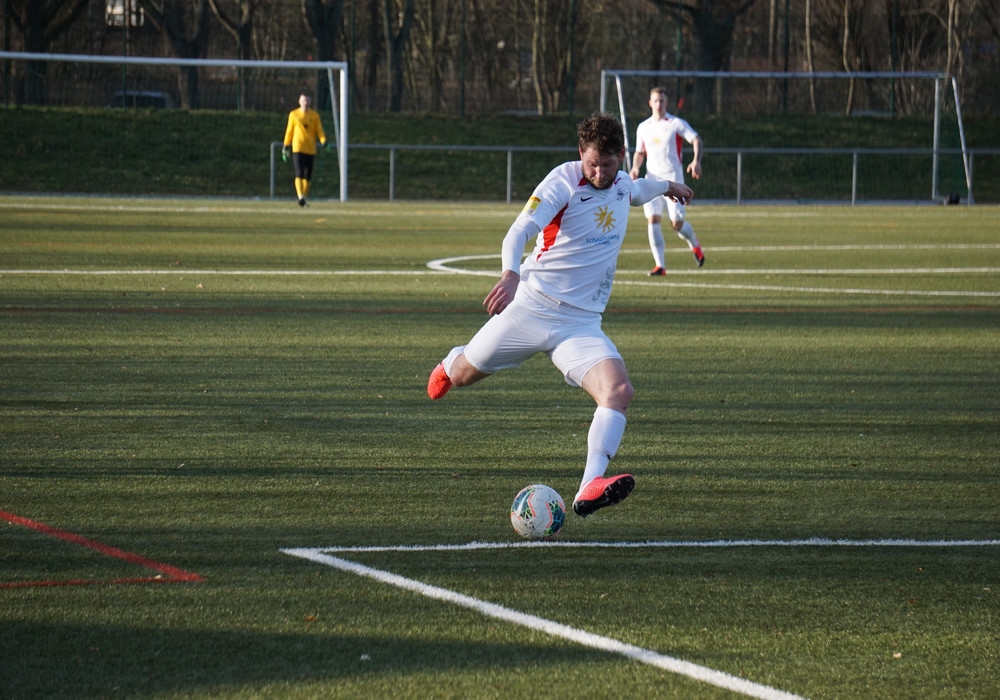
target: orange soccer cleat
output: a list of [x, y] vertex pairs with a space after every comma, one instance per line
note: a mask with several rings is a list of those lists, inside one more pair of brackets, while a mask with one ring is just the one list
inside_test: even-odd
[[450, 389], [452, 385], [450, 378], [448, 377], [442, 364], [438, 364], [432, 372], [429, 378], [427, 389], [428, 396], [433, 400], [441, 399]]
[[596, 477], [588, 483], [573, 504], [573, 509], [576, 514], [582, 517], [586, 517], [600, 508], [619, 503], [627, 497], [633, 489], [635, 485], [634, 477], [628, 473], [611, 477]]

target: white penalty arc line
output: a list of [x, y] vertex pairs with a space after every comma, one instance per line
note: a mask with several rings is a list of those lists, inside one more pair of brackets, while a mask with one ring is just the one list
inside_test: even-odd
[[[648, 281], [626, 280], [618, 278], [614, 284], [625, 286], [647, 286], [751, 291], [860, 295], [873, 296], [961, 297], [1000, 298], [1000, 292], [985, 291], [931, 290], [905, 290], [767, 285], [710, 283], [705, 282]], [[1000, 267], [976, 267], [972, 268], [897, 268], [885, 270], [879, 269], [765, 269], [700, 270], [687, 272], [675, 271], [667, 275], [759, 275], [778, 276], [839, 275], [886, 274], [896, 275], [911, 274], [989, 274], [1000, 272]], [[500, 258], [497, 254], [459, 256], [439, 259], [428, 262], [426, 267], [437, 272], [453, 274], [496, 277], [496, 271], [474, 270], [452, 266], [456, 263]], [[742, 248], [739, 250], [753, 250], [753, 248]], [[856, 246], [860, 249], [866, 246]]]
[[802, 700], [802, 696], [796, 695], [719, 671], [552, 621], [412, 579], [330, 555], [316, 549], [281, 549], [283, 553], [329, 566], [422, 595], [476, 611], [486, 616], [532, 629], [592, 648], [616, 654], [722, 688], [764, 700]]

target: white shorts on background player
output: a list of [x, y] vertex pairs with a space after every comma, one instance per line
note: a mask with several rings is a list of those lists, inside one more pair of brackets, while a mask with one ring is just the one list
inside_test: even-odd
[[664, 196], [658, 196], [643, 205], [643, 211], [647, 219], [654, 215], [662, 218], [665, 210], [667, 213], [667, 219], [672, 222], [684, 221], [685, 217], [685, 205]]

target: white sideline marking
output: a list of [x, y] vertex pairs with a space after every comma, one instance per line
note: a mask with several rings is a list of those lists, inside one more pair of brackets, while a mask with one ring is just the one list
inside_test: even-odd
[[721, 540], [699, 541], [634, 541], [612, 542], [590, 541], [560, 541], [471, 542], [462, 544], [332, 547], [309, 550], [327, 553], [368, 553], [391, 552], [456, 551], [533, 548], [717, 548], [740, 547], [806, 547], [815, 546], [838, 547], [947, 547], [1000, 546], [1000, 539], [975, 540], [870, 539], [866, 540], [815, 538], [788, 540]]
[[256, 270], [220, 270], [178, 269], [90, 270], [68, 269], [0, 269], [0, 275], [66, 275], [89, 276], [128, 276], [161, 275], [250, 276], [330, 276], [351, 275], [406, 276], [435, 274], [431, 271], [421, 270]]
[[484, 550], [489, 549], [554, 548], [714, 548], [737, 547], [953, 547], [1000, 546], [1000, 539], [966, 540], [869, 539], [865, 540], [815, 538], [788, 540], [740, 540], [609, 542], [554, 541], [476, 542], [447, 545], [351, 546], [320, 548], [298, 548], [280, 549], [283, 553], [363, 576], [432, 598], [475, 610], [484, 615], [527, 627], [589, 647], [613, 653], [703, 682], [764, 700], [802, 700], [799, 696], [679, 659], [574, 628], [465, 595], [334, 556], [329, 553], [365, 553]]
[[430, 585], [389, 572], [328, 555], [317, 549], [282, 549], [282, 553], [302, 558], [414, 592], [424, 596], [474, 610], [484, 615], [522, 626], [592, 648], [622, 655], [628, 658], [719, 687], [764, 700], [802, 700], [800, 696], [740, 678], [726, 673], [578, 629], [549, 620], [491, 603], [446, 589]]

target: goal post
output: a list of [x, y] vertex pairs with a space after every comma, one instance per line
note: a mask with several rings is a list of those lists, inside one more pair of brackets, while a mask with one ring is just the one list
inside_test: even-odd
[[[278, 75], [293, 73], [295, 89], [302, 89], [299, 77], [303, 71], [314, 73], [319, 70], [325, 73], [331, 97], [331, 118], [338, 159], [340, 201], [347, 201], [348, 183], [348, 66], [346, 62], [233, 60], [225, 59], [195, 59], [94, 55], [16, 52], [0, 51], [0, 59], [30, 64], [39, 62], [61, 64], [65, 66], [91, 66], [120, 67], [123, 73], [129, 67], [148, 69], [177, 68], [209, 68], [221, 77], [219, 81], [231, 81], [244, 70], [254, 70], [255, 74]], [[59, 90], [59, 97], [54, 99], [57, 104], [93, 106], [88, 100], [97, 90], [94, 86], [107, 84], [107, 77], [94, 75], [95, 71], [65, 70], [65, 80], [58, 83], [55, 76], [49, 82], [51, 91]], [[127, 85], [119, 92], [123, 105], [139, 94], [163, 94], [135, 88], [136, 82], [117, 79]], [[153, 78], [146, 78], [138, 83], [140, 88], [153, 86]], [[102, 106], [107, 103], [107, 95], [101, 94], [104, 98], [97, 104]], [[284, 87], [289, 80], [275, 81]], [[272, 98], [267, 105], [276, 104]], [[339, 75], [339, 80], [335, 80], [335, 73]]]
[[[763, 113], [896, 115], [903, 114], [933, 114], [933, 137], [929, 149], [931, 156], [931, 199], [939, 199], [939, 166], [942, 150], [940, 142], [942, 111], [945, 89], [951, 88], [961, 144], [961, 156], [969, 203], [972, 203], [971, 165], [961, 115], [961, 102], [956, 78], [946, 73], [881, 71], [848, 73], [840, 72], [692, 71], [612, 70], [601, 70], [600, 111], [613, 110], [615, 101], [625, 132], [626, 150], [630, 147], [630, 134], [637, 123], [648, 116], [648, 90], [656, 84], [676, 89], [675, 104], [689, 99], [699, 113], [759, 114]], [[709, 89], [691, 90], [692, 83], [708, 85]], [[731, 87], [736, 83], [749, 83], [753, 87], [739, 88]], [[627, 152], [627, 165], [631, 168], [631, 155]], [[859, 84], [869, 89], [856, 89]]]

